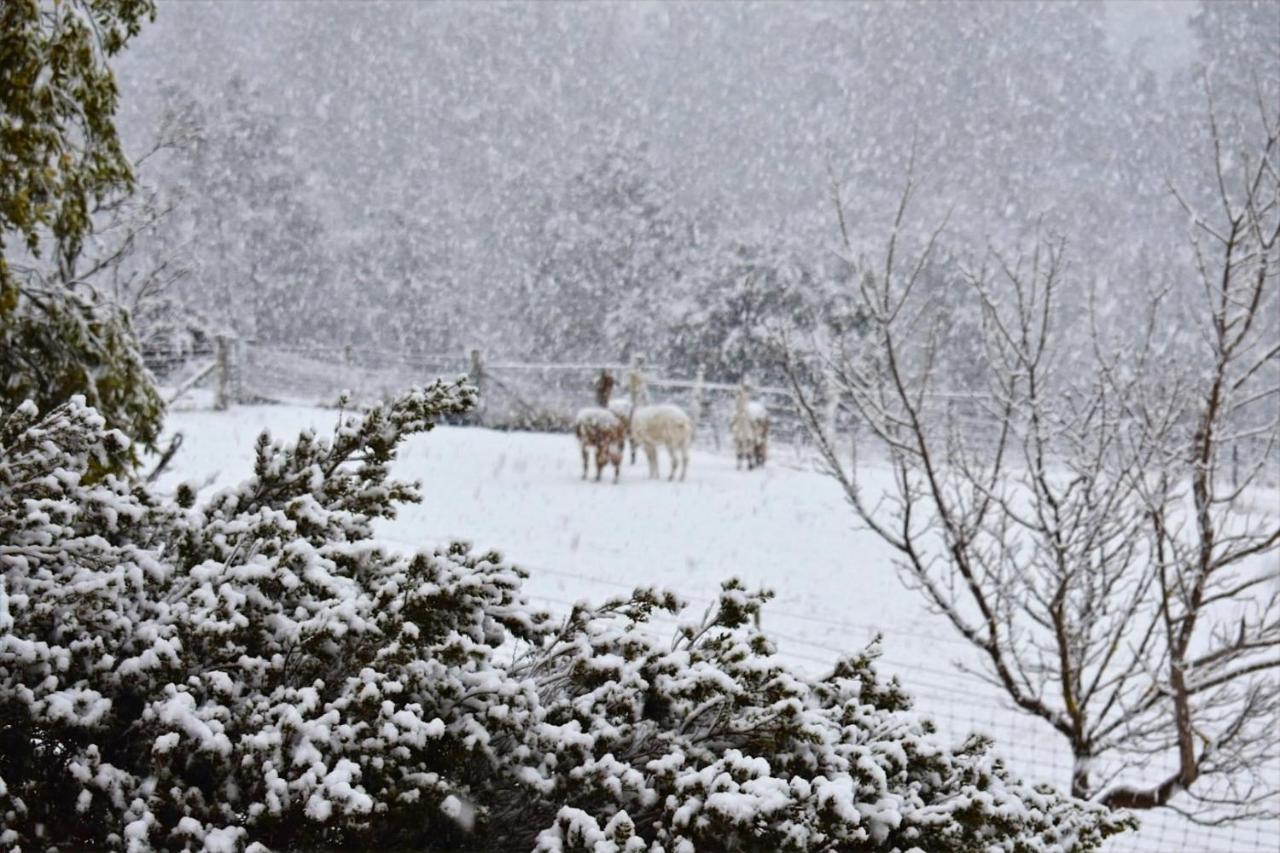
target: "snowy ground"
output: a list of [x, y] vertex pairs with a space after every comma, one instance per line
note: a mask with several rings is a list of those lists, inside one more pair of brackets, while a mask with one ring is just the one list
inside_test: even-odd
[[[925, 610], [920, 596], [902, 587], [885, 546], [868, 532], [856, 530], [837, 487], [824, 477], [793, 464], [790, 452], [760, 472], [736, 471], [730, 454], [694, 453], [685, 483], [647, 480], [643, 463], [624, 468], [621, 484], [583, 482], [574, 439], [565, 435], [495, 432], [481, 429], [440, 428], [408, 442], [393, 473], [423, 481], [424, 501], [381, 526], [380, 537], [407, 550], [460, 538], [499, 551], [531, 572], [527, 590], [533, 603], [558, 611], [581, 599], [598, 601], [646, 583], [675, 590], [700, 612], [725, 578], [735, 576], [777, 592], [762, 622], [791, 663], [816, 675], [842, 652], [860, 649], [878, 632], [884, 635], [883, 671], [896, 674], [944, 733], [958, 739], [971, 730], [990, 732], [1011, 766], [1028, 779], [1067, 784], [1071, 758], [1045, 726], [1004, 706], [994, 690], [958, 668], [957, 662], [976, 662], [972, 652], [956, 640], [947, 622]], [[336, 412], [295, 406], [258, 406], [224, 412], [194, 411], [172, 413], [168, 427], [185, 434], [185, 442], [162, 486], [186, 480], [229, 486], [248, 476], [254, 438], [263, 428], [284, 439], [304, 428], [332, 429]], [[1217, 831], [1189, 825], [1180, 819], [1146, 817], [1143, 831], [1112, 846], [1110, 850], [1275, 850], [1280, 844], [1280, 828], [1252, 824]]]

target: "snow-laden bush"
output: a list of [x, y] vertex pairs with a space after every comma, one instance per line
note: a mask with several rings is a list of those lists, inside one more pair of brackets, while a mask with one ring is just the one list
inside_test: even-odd
[[30, 404], [0, 417], [0, 839], [5, 848], [92, 847], [123, 849], [361, 848], [574, 851], [809, 850], [1086, 850], [1127, 823], [1103, 810], [1010, 779], [981, 739], [948, 749], [897, 687], [877, 680], [869, 653], [845, 660], [825, 680], [808, 681], [782, 667], [753, 622], [767, 596], [726, 582], [718, 604], [671, 639], [659, 640], [651, 615], [681, 609], [674, 596], [645, 590], [598, 607], [580, 606], [559, 624], [525, 605], [519, 568], [461, 545], [411, 556], [385, 551], [373, 541], [371, 523], [418, 497], [418, 486], [387, 478], [398, 442], [474, 402], [471, 388], [439, 383], [342, 422], [331, 437], [305, 433], [291, 446], [259, 439], [253, 477], [197, 506], [188, 488], [170, 502], [112, 473], [129, 443], [79, 398], [42, 415]]

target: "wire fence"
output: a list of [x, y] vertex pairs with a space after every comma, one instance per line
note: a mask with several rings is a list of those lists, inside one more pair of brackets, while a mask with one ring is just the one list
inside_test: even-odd
[[[864, 624], [771, 606], [765, 611], [763, 629], [777, 644], [781, 659], [818, 676], [841, 655], [859, 650], [877, 635], [886, 635], [885, 652], [876, 665], [885, 676], [896, 676], [913, 699], [914, 709], [934, 722], [940, 735], [956, 744], [974, 732], [993, 738], [995, 752], [1016, 776], [1029, 781], [1067, 788], [1075, 765], [1064, 740], [1045, 723], [1013, 708], [995, 689], [969, 672], [947, 663], [956, 660], [977, 666], [972, 647], [956, 637], [916, 630]], [[1173, 851], [1272, 853], [1280, 847], [1280, 823], [1262, 819], [1238, 821], [1216, 826], [1199, 824], [1168, 808], [1139, 813], [1140, 828], [1109, 840], [1102, 849], [1107, 853], [1166, 853]], [[585, 585], [630, 590], [627, 583], [543, 568], [531, 572], [565, 576]], [[902, 645], [908, 641], [924, 641], [931, 650], [931, 664], [902, 657]], [[800, 635], [795, 629], [817, 624], [833, 629], [840, 642], [820, 642]], [[672, 616], [657, 614], [649, 629], [658, 638], [672, 635], [679, 621]], [[556, 596], [530, 594], [532, 601], [551, 610], [567, 612], [575, 602]], [[709, 598], [683, 595], [698, 607], [711, 603]], [[1280, 756], [1274, 757], [1270, 770], [1280, 775]]]
[[[643, 362], [535, 363], [487, 360], [482, 352], [450, 353], [369, 347], [280, 346], [216, 336], [184, 354], [147, 353], [148, 363], [168, 390], [173, 405], [213, 405], [219, 409], [238, 402], [273, 402], [331, 406], [346, 392], [358, 404], [372, 403], [439, 377], [467, 376], [480, 390], [480, 405], [467, 422], [498, 429], [570, 431], [576, 411], [595, 402], [593, 386], [602, 371], [609, 371], [618, 380], [617, 397], [627, 397], [626, 377], [637, 372], [645, 376], [651, 402], [672, 402], [689, 412], [696, 424], [695, 445], [720, 451], [731, 443], [727, 428], [735, 408], [738, 385], [707, 381]], [[934, 393], [925, 400], [928, 421], [962, 439], [965, 447], [979, 454], [995, 445], [1002, 416], [986, 395], [970, 393]], [[769, 411], [771, 456], [804, 465], [812, 461], [811, 439], [789, 388], [753, 386], [752, 393]], [[1267, 435], [1242, 429], [1223, 456], [1222, 477], [1233, 486], [1259, 465], [1255, 482], [1268, 486], [1280, 485], [1280, 449]], [[817, 400], [829, 434], [848, 444], [847, 452], [862, 459], [882, 458], [886, 450], [839, 400]], [[1019, 465], [1017, 448], [1013, 448], [1012, 465]]]
[[[670, 376], [662, 366], [646, 364], [642, 359], [629, 363], [531, 363], [486, 360], [482, 353], [451, 354], [344, 347], [287, 347], [217, 338], [200, 352], [149, 359], [153, 370], [161, 379], [173, 406], [210, 405], [221, 408], [234, 403], [283, 403], [333, 407], [345, 393], [357, 404], [372, 403], [437, 378], [465, 376], [480, 389], [480, 405], [468, 422], [504, 430], [570, 431], [576, 411], [595, 402], [593, 386], [602, 371], [608, 371], [621, 382], [617, 397], [627, 397], [624, 379], [633, 370], [643, 374], [651, 402], [668, 402], [682, 407], [696, 420], [695, 444], [718, 451], [729, 445], [728, 425], [734, 410], [738, 386], [690, 377]], [[771, 440], [775, 448], [791, 448], [796, 460], [807, 458], [809, 440], [786, 388], [758, 387], [751, 391], [769, 409]]]
[[[174, 405], [213, 406], [259, 402], [333, 406], [345, 392], [357, 403], [371, 403], [440, 377], [466, 376], [481, 389], [481, 405], [469, 422], [497, 429], [568, 430], [578, 409], [594, 403], [594, 383], [603, 370], [619, 378], [619, 395], [626, 396], [626, 377], [633, 371], [645, 375], [651, 401], [676, 403], [690, 413], [697, 423], [696, 444], [717, 452], [729, 446], [728, 428], [738, 386], [706, 381], [700, 376], [672, 376], [660, 366], [642, 363], [528, 363], [486, 360], [481, 352], [454, 354], [345, 347], [283, 347], [220, 338], [181, 356], [148, 359]], [[932, 651], [927, 662], [887, 654], [880, 662], [883, 671], [897, 676], [915, 699], [917, 709], [935, 721], [941, 733], [957, 741], [973, 731], [991, 736], [1007, 765], [1023, 778], [1066, 787], [1073, 772], [1072, 755], [1048, 725], [1014, 709], [987, 682], [948, 663], [967, 658], [976, 667], [971, 648], [945, 631], [857, 624], [815, 613], [794, 613], [773, 606], [767, 611], [765, 629], [778, 643], [783, 659], [814, 672], [831, 665], [839, 654], [858, 649], [878, 633], [899, 641], [885, 644], [891, 650], [921, 643]], [[1274, 851], [1280, 848], [1280, 823], [1258, 819], [1207, 827], [1166, 809], [1140, 814], [1141, 829], [1107, 842], [1106, 853], [1153, 853], [1157, 851]], [[808, 436], [788, 389], [757, 386], [752, 393], [770, 410], [772, 458], [785, 457], [789, 447], [794, 462], [808, 468], [814, 458]], [[993, 419], [985, 401], [973, 395], [937, 395], [937, 413], [976, 445], [993, 434]], [[846, 410], [830, 404], [825, 412], [840, 432], [858, 442], [860, 459], [875, 447]], [[547, 569], [538, 572], [567, 575], [580, 584], [630, 589], [630, 584]], [[550, 596], [529, 596], [555, 610], [573, 603]], [[1280, 779], [1280, 755], [1266, 771]], [[830, 641], [814, 640], [815, 626], [824, 630]]]

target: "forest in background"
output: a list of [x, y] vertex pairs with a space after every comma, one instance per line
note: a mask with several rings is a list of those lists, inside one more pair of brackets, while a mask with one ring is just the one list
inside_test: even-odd
[[[1221, 123], [1255, 123], [1258, 103], [1280, 100], [1280, 55], [1274, 3], [1233, 3], [1095, 4], [940, 3], [923, 16], [909, 4], [408, 4], [162, 3], [157, 20], [120, 59], [122, 137], [138, 164], [147, 239], [137, 241], [121, 280], [149, 350], [180, 350], [211, 331], [279, 345], [372, 346], [407, 353], [459, 353], [481, 341], [496, 356], [538, 361], [627, 359], [636, 353], [688, 375], [701, 363], [711, 380], [777, 379], [771, 341], [858, 322], [848, 296], [863, 256], [882, 240], [913, 154], [924, 186], [908, 226], [926, 233], [945, 220], [943, 261], [925, 279], [946, 300], [958, 292], [949, 260], [1050, 232], [1066, 239], [1075, 274], [1067, 308], [1097, 292], [1114, 320], [1186, 269], [1185, 215], [1169, 192], [1173, 185], [1195, 203], [1212, 193], [1208, 93]], [[978, 311], [957, 296], [952, 313], [959, 356]], [[965, 358], [953, 358], [961, 386]]]

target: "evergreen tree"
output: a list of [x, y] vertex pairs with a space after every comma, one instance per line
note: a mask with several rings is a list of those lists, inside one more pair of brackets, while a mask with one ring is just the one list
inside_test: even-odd
[[780, 345], [783, 341], [812, 335], [832, 323], [859, 323], [858, 317], [843, 311], [840, 289], [843, 269], [837, 258], [826, 264], [810, 241], [781, 237], [774, 231], [738, 234], [722, 242], [709, 259], [691, 274], [690, 309], [674, 323], [667, 363], [683, 365], [688, 371], [698, 364], [704, 367], [708, 380], [737, 383], [744, 375], [761, 384], [783, 384], [784, 378]]
[[108, 62], [155, 12], [151, 0], [14, 0], [0, 6], [0, 172], [0, 407], [13, 408], [28, 398], [49, 410], [79, 393], [114, 427], [122, 429], [144, 447], [155, 443], [164, 408], [141, 361], [127, 314], [96, 290], [90, 279], [98, 266], [81, 264], [95, 209], [130, 192], [133, 174], [116, 133], [117, 88]]
[[518, 320], [526, 330], [536, 356], [551, 359], [627, 359], [633, 354], [651, 354], [660, 346], [678, 311], [693, 250], [702, 238], [694, 220], [676, 204], [670, 184], [653, 165], [644, 146], [611, 141], [594, 147], [587, 163], [549, 205], [550, 212], [539, 241], [544, 248], [532, 276], [523, 285], [515, 302]]
[[193, 241], [193, 272], [185, 288], [187, 299], [214, 322], [244, 338], [294, 342], [317, 337], [332, 329], [333, 315], [324, 311], [332, 304], [333, 266], [326, 251], [323, 225], [307, 191], [307, 172], [299, 167], [288, 135], [278, 116], [265, 106], [259, 92], [239, 77], [232, 77], [215, 102], [175, 91], [169, 93], [170, 108], [189, 111], [198, 130], [190, 151], [173, 159], [174, 181], [188, 189], [189, 199], [172, 226]]
[[411, 358], [418, 353], [461, 353], [474, 341], [463, 336], [475, 311], [470, 302], [477, 294], [460, 285], [457, 279], [460, 252], [437, 227], [430, 214], [407, 197], [399, 205], [371, 212], [363, 228], [347, 233], [336, 248], [338, 279], [342, 284], [332, 298], [333, 316], [319, 316], [319, 327], [313, 333], [318, 338], [327, 330], [330, 343], [334, 340], [393, 351], [393, 355]]

